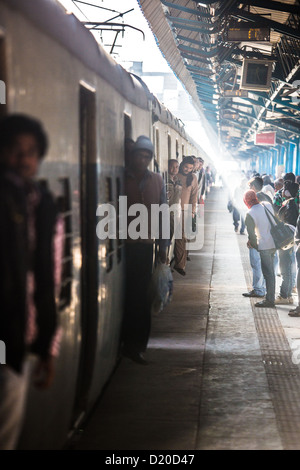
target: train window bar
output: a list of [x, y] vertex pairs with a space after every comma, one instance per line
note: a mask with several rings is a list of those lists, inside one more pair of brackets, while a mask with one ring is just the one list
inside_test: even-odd
[[171, 137], [169, 133], [168, 136], [168, 159], [171, 159], [172, 158], [171, 153]]
[[159, 131], [160, 130], [156, 129], [156, 137], [155, 141], [156, 145], [156, 157], [159, 162], [160, 160], [160, 136]]
[[[109, 272], [112, 270], [113, 266], [113, 258], [114, 244], [112, 239], [108, 238], [107, 237], [106, 244], [106, 271]], [[114, 204], [113, 199], [113, 193], [112, 178], [110, 177], [106, 177], [105, 180], [105, 202], [107, 203]]]
[[72, 231], [72, 213], [71, 209], [70, 186], [69, 178], [62, 178], [59, 180], [63, 189], [63, 194], [57, 200], [59, 208], [60, 214], [64, 221], [64, 251], [62, 261], [62, 265], [61, 286], [59, 295], [58, 306], [60, 310], [61, 310], [70, 305], [71, 301], [72, 270], [73, 259], [72, 258], [72, 240], [73, 236]]
[[117, 199], [117, 228], [116, 226], [117, 232], [117, 257], [118, 263], [120, 263], [122, 258], [122, 248], [124, 244], [120, 238], [119, 234], [120, 222], [120, 220], [119, 199], [121, 195], [121, 181], [120, 177], [116, 177], [116, 189], [117, 195], [116, 193]]

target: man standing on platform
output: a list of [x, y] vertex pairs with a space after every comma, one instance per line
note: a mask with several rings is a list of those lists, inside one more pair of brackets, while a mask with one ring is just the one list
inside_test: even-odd
[[[131, 238], [129, 233], [125, 244], [126, 264], [126, 278], [125, 299], [124, 318], [122, 335], [123, 345], [123, 355], [140, 364], [148, 364], [143, 354], [146, 350], [151, 328], [151, 306], [148, 300], [148, 290], [153, 268], [155, 240], [151, 237], [151, 206], [155, 204], [160, 205], [167, 202], [164, 183], [161, 175], [148, 170], [154, 153], [153, 143], [147, 136], [139, 136], [132, 149], [130, 163], [125, 175], [125, 195], [127, 196], [128, 212], [133, 204], [142, 204], [147, 210], [147, 220], [142, 220], [148, 227], [148, 237]], [[166, 263], [166, 250], [169, 240], [159, 237], [157, 241], [159, 249], [158, 256], [160, 262]], [[128, 227], [132, 219], [128, 216]]]
[[244, 195], [244, 201], [248, 209], [245, 219], [245, 224], [247, 228], [249, 238], [247, 246], [257, 250], [261, 260], [261, 266], [266, 285], [266, 299], [256, 303], [255, 307], [275, 308], [275, 282], [274, 257], [276, 250], [273, 238], [270, 232], [271, 226], [266, 211], [269, 210], [274, 216], [274, 211], [272, 205], [267, 202], [260, 203], [254, 190], [249, 190]]
[[[258, 251], [251, 246], [248, 246], [249, 250], [249, 254], [250, 262], [252, 270], [253, 278], [252, 284], [253, 288], [250, 292], [244, 293], [243, 296], [248, 297], [264, 297], [266, 288], [261, 266], [261, 260]], [[255, 192], [257, 197], [258, 201], [265, 201], [271, 203], [272, 202], [268, 195], [262, 192], [263, 184], [263, 179], [259, 176], [255, 176], [249, 180], [248, 183], [249, 188]]]

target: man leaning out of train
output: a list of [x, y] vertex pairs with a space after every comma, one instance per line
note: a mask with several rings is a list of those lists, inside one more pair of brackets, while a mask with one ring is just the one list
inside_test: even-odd
[[[20, 114], [6, 116], [0, 123], [0, 217], [1, 221], [0, 236], [0, 268], [2, 275], [0, 286], [1, 311], [0, 320], [0, 338], [6, 346], [5, 364], [0, 364], [0, 450], [14, 450], [17, 446], [26, 404], [26, 395], [32, 370], [34, 374], [34, 384], [41, 389], [50, 387], [54, 377], [54, 357], [58, 352], [58, 345], [61, 332], [57, 325], [57, 316], [55, 298], [55, 276], [53, 258], [54, 254], [62, 251], [52, 248], [62, 242], [62, 225], [59, 221], [57, 209], [51, 194], [34, 180], [41, 161], [47, 150], [47, 136], [40, 122], [28, 116]], [[55, 227], [58, 230], [54, 239]]]
[[[159, 249], [158, 254], [159, 261], [166, 264], [166, 251], [169, 240], [164, 238], [160, 234], [155, 241], [151, 233], [152, 222], [151, 217], [152, 205], [167, 204], [165, 188], [163, 180], [160, 174], [152, 172], [148, 168], [153, 158], [154, 152], [153, 144], [149, 138], [142, 135], [136, 141], [131, 153], [130, 166], [126, 169], [125, 180], [125, 194], [127, 198], [128, 212], [133, 204], [141, 204], [146, 210], [146, 220], [141, 220], [141, 231], [147, 226], [147, 236], [140, 236], [136, 239], [128, 234], [125, 245], [126, 261], [126, 281], [124, 315], [122, 334], [123, 350], [123, 355], [140, 364], [147, 364], [144, 354], [147, 348], [151, 327], [151, 306], [147, 296], [153, 268], [153, 251], [156, 243]], [[129, 216], [127, 221], [129, 226], [133, 219]], [[162, 233], [160, 226], [158, 234]]]

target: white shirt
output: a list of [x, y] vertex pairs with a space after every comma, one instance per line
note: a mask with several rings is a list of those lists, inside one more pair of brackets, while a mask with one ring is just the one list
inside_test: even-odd
[[[272, 206], [270, 203], [263, 201], [262, 203], [252, 206], [248, 212], [254, 221], [255, 225], [255, 232], [257, 237], [258, 247], [259, 251], [263, 250], [274, 249], [275, 245], [271, 233], [270, 234], [271, 225], [267, 216], [264, 206], [274, 215], [274, 211]], [[271, 213], [269, 216], [272, 221]]]
[[271, 199], [272, 200], [273, 200], [275, 192], [274, 188], [269, 184], [268, 185], [264, 185], [262, 189], [262, 193], [263, 192], [268, 195]]

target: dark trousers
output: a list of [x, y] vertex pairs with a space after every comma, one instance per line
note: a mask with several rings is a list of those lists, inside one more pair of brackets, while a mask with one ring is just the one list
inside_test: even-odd
[[245, 230], [245, 224], [244, 219], [241, 215], [239, 211], [234, 207], [233, 210], [232, 215], [233, 213], [233, 224], [236, 229], [238, 229], [239, 223], [241, 220], [241, 226], [240, 231], [242, 234]]
[[282, 277], [282, 283], [280, 289], [280, 296], [284, 298], [289, 298], [292, 294], [292, 287], [293, 289], [292, 280], [292, 259], [294, 247], [287, 250], [278, 249], [279, 257], [279, 261], [280, 269]]
[[122, 334], [123, 346], [124, 350], [131, 352], [143, 352], [146, 350], [151, 328], [151, 306], [148, 299], [148, 291], [153, 269], [153, 245], [145, 243], [127, 243], [125, 250], [126, 257], [125, 280], [125, 297], [124, 314]]

